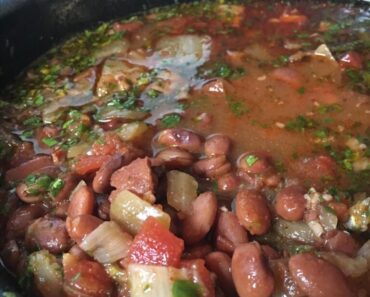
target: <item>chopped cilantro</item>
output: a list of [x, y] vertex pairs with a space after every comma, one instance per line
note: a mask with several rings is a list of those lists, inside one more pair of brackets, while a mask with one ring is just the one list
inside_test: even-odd
[[320, 114], [324, 114], [334, 112], [339, 112], [343, 110], [343, 108], [340, 104], [336, 103], [335, 104], [323, 105], [318, 106], [317, 110]]
[[283, 162], [284, 161], [278, 160], [275, 163], [275, 167], [278, 172], [285, 172], [286, 170], [285, 166]]
[[64, 181], [62, 179], [58, 178], [51, 182], [49, 186], [49, 191], [52, 197], [58, 196], [57, 195], [64, 186]]
[[301, 86], [303, 87], [298, 88], [297, 91], [299, 94], [303, 95], [304, 94], [306, 90], [305, 91], [305, 87]]
[[319, 130], [318, 130], [314, 132], [314, 135], [319, 138], [322, 139], [324, 139], [328, 137], [328, 135], [327, 130], [323, 129]]
[[164, 126], [168, 128], [174, 127], [178, 124], [179, 124], [181, 120], [181, 116], [177, 114], [169, 114], [164, 116], [161, 121]]
[[18, 295], [14, 292], [6, 291], [8, 292], [3, 292], [2, 295], [2, 297], [17, 297]]
[[78, 273], [77, 273], [72, 277], [71, 282], [72, 283], [74, 283], [80, 278], [81, 274], [79, 271]]
[[34, 133], [32, 130], [24, 130], [20, 135], [21, 140], [23, 140], [24, 141], [29, 139], [32, 138], [32, 137]]
[[249, 156], [245, 157], [245, 163], [250, 167], [254, 165], [259, 159], [257, 156], [253, 155], [247, 155]]
[[272, 62], [273, 67], [277, 67], [275, 68], [281, 67], [289, 63], [289, 56], [285, 55], [282, 55], [280, 56]]
[[160, 92], [154, 89], [150, 89], [147, 93], [150, 98], [157, 98], [159, 96]]
[[323, 208], [325, 211], [331, 214], [336, 215], [336, 213], [333, 208], [330, 207], [326, 205], [324, 205]]
[[33, 102], [35, 106], [40, 106], [45, 103], [43, 102], [45, 101], [43, 96], [41, 94], [37, 94], [33, 99]]
[[289, 121], [286, 125], [286, 129], [293, 131], [299, 132], [303, 132], [307, 129], [311, 129], [316, 127], [317, 125], [317, 123], [313, 120], [301, 115], [299, 115], [294, 119]]
[[213, 64], [210, 68], [203, 69], [203, 71], [201, 71], [201, 76], [210, 77], [216, 77], [232, 79], [237, 79], [241, 77], [246, 74], [246, 72], [244, 68], [231, 68], [227, 63], [223, 62], [218, 62]]
[[175, 297], [200, 297], [201, 295], [201, 289], [199, 285], [192, 282], [188, 280], [179, 280], [181, 279], [174, 281], [172, 288], [172, 296]]
[[31, 116], [31, 117], [23, 121], [23, 124], [27, 126], [34, 127], [40, 127], [42, 125], [42, 121], [40, 117], [36, 116]]
[[42, 142], [49, 147], [51, 147], [55, 146], [58, 142], [58, 141], [51, 137], [44, 137], [43, 139], [42, 137]]

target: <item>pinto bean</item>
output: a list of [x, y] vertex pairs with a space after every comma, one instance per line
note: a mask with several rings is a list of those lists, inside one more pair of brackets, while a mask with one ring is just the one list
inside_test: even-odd
[[220, 155], [222, 156], [217, 156], [200, 160], [193, 165], [193, 168], [194, 172], [201, 176], [207, 176], [205, 177], [215, 178], [223, 175], [231, 171], [231, 164], [229, 163], [224, 155]]
[[324, 241], [324, 248], [330, 251], [342, 252], [350, 256], [355, 256], [360, 247], [359, 244], [350, 234], [343, 231], [338, 230], [335, 230], [325, 233], [323, 237]]
[[25, 233], [27, 228], [32, 222], [34, 220], [44, 215], [45, 211], [43, 207], [39, 204], [31, 204], [29, 205], [20, 207], [13, 212], [9, 218], [6, 227], [6, 237], [10, 239], [19, 238], [23, 237]]
[[184, 150], [179, 148], [173, 147], [174, 148], [169, 148], [165, 149], [158, 153], [158, 154], [155, 159], [158, 164], [160, 165], [164, 165], [167, 167], [172, 169], [177, 168], [187, 167], [191, 165], [194, 161], [194, 158], [192, 154], [187, 151]]
[[92, 214], [93, 212], [95, 199], [93, 191], [87, 186], [85, 182], [81, 181], [79, 185], [76, 188], [71, 194], [70, 201], [67, 214], [68, 214], [68, 217], [73, 218], [80, 215], [85, 215]]
[[232, 258], [231, 266], [232, 276], [236, 289], [240, 297], [270, 297], [274, 289], [274, 278], [268, 266], [265, 258], [264, 258], [262, 250], [260, 246], [257, 242], [253, 242], [240, 245], [236, 248]]
[[25, 239], [27, 248], [30, 250], [35, 250], [40, 248], [45, 249], [52, 253], [58, 254], [66, 251], [73, 245], [68, 235], [65, 225], [65, 223], [62, 219], [53, 217], [44, 217], [38, 219], [29, 226], [27, 230]]
[[202, 145], [202, 141], [200, 136], [189, 130], [177, 128], [172, 129], [167, 129], [161, 132], [157, 138], [158, 144], [169, 147], [177, 147], [186, 150], [190, 152], [197, 152], [201, 151]]
[[10, 169], [5, 173], [5, 180], [8, 182], [12, 182], [16, 181], [21, 180], [27, 177], [29, 174], [44, 173], [43, 169], [45, 169], [49, 170], [51, 166], [53, 166], [54, 165], [51, 157], [49, 156], [44, 155], [40, 155], [38, 156], [37, 156], [33, 159], [25, 162], [21, 164], [17, 167]]
[[231, 258], [227, 254], [220, 252], [212, 252], [206, 256], [205, 261], [206, 259], [206, 267], [212, 272], [216, 274], [218, 282], [221, 288], [226, 295], [230, 297], [236, 296], [236, 292], [231, 272]]
[[238, 168], [248, 173], [259, 174], [265, 173], [272, 170], [273, 169], [272, 162], [270, 157], [267, 153], [261, 152], [248, 152], [243, 154], [238, 158], [237, 165]]
[[351, 290], [344, 275], [337, 267], [332, 264], [309, 253], [303, 253], [291, 257], [289, 261], [289, 270], [294, 280], [303, 292], [310, 297], [325, 297], [329, 296], [344, 297], [354, 297], [355, 295]]
[[237, 193], [236, 199], [236, 215], [241, 225], [247, 229], [252, 235], [261, 235], [267, 232], [271, 224], [271, 215], [268, 206], [266, 198], [260, 194], [254, 191], [246, 190], [242, 190]]
[[217, 180], [217, 184], [219, 192], [220, 191], [227, 192], [231, 192], [236, 190], [237, 189], [239, 185], [239, 181], [235, 174], [231, 173], [228, 173], [224, 175], [219, 177]]
[[218, 217], [218, 221], [215, 233], [216, 233], [216, 246], [218, 250], [229, 253], [232, 253], [237, 246], [243, 243], [248, 242], [248, 237], [247, 233], [244, 229], [239, 223], [237, 217], [231, 212], [225, 212], [221, 211]]
[[100, 225], [103, 221], [96, 217], [91, 215], [81, 215], [74, 218], [67, 218], [66, 225], [67, 231], [70, 237], [78, 244], [80, 244], [84, 238]]
[[303, 219], [306, 205], [306, 201], [304, 197], [305, 191], [302, 187], [296, 185], [292, 185], [283, 189], [278, 193], [276, 197], [275, 208], [277, 214], [284, 219], [290, 221], [297, 221]]
[[97, 193], [104, 193], [109, 187], [110, 183], [110, 179], [114, 171], [121, 167], [122, 163], [122, 157], [119, 153], [114, 155], [105, 163], [100, 168], [96, 173], [95, 177], [94, 177], [92, 186], [94, 191]]
[[188, 214], [185, 218], [182, 223], [182, 234], [185, 242], [189, 244], [193, 244], [198, 242], [205, 237], [210, 230], [215, 220], [217, 212], [217, 200], [214, 193], [210, 192], [206, 192], [199, 195], [192, 203], [192, 212]]
[[16, 192], [19, 199], [26, 203], [34, 203], [39, 202], [42, 200], [42, 196], [40, 195], [31, 195], [27, 193], [28, 187], [25, 183], [20, 183], [16, 188]]
[[217, 155], [227, 155], [230, 151], [231, 146], [231, 142], [229, 138], [225, 135], [217, 134], [209, 137], [206, 141], [204, 147], [205, 152], [206, 156], [211, 157]]

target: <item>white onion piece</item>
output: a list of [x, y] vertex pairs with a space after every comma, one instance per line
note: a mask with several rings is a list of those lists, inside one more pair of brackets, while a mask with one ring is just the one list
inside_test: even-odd
[[126, 123], [124, 124], [118, 129], [116, 131], [119, 137], [124, 141], [131, 141], [136, 138], [140, 136], [148, 130], [148, 126], [144, 123], [140, 121], [136, 121], [131, 123]]
[[191, 207], [192, 202], [196, 199], [197, 195], [198, 184], [194, 177], [186, 173], [176, 170], [172, 170], [167, 173], [167, 203], [178, 211], [185, 212]]
[[277, 220], [273, 227], [275, 232], [282, 237], [288, 239], [297, 241], [303, 243], [309, 244], [313, 244], [314, 243], [316, 239], [314, 234], [307, 224], [303, 222], [298, 222], [300, 221], [294, 222], [286, 221], [281, 219], [277, 219]]
[[188, 67], [195, 68], [200, 66], [206, 62], [209, 58], [211, 50], [211, 39], [209, 36], [187, 35], [182, 35], [178, 36], [170, 37], [165, 37], [159, 40], [157, 44], [156, 43], [156, 48], [159, 52], [161, 59], [158, 66], [165, 67]]
[[33, 253], [29, 257], [29, 266], [34, 276], [34, 281], [37, 288], [43, 296], [64, 297], [63, 285], [63, 281], [62, 268], [58, 262], [56, 257], [45, 250], [41, 250]]
[[319, 219], [321, 224], [323, 228], [326, 232], [333, 230], [334, 230], [337, 228], [338, 220], [337, 216], [333, 213], [332, 212], [327, 210], [323, 207], [321, 205], [320, 210]]
[[81, 250], [82, 249], [90, 255], [92, 255], [98, 262], [103, 263], [112, 263], [123, 258], [127, 256], [128, 250], [132, 242], [132, 237], [127, 233], [121, 230], [118, 224], [112, 221], [107, 221], [100, 225], [88, 235], [84, 239], [80, 245]]
[[335, 61], [335, 59], [332, 54], [330, 50], [326, 44], [322, 44], [314, 51], [314, 55], [319, 56], [323, 56], [331, 60]]
[[339, 268], [346, 276], [355, 278], [360, 276], [366, 273], [368, 269], [368, 265], [367, 261], [364, 257], [360, 256], [353, 258], [341, 253], [329, 252], [319, 252], [318, 255]]
[[126, 54], [129, 47], [129, 43], [125, 40], [117, 40], [112, 42], [107, 45], [100, 48], [94, 52], [93, 56], [96, 60], [100, 60], [116, 54]]
[[90, 149], [90, 145], [86, 143], [79, 143], [81, 144], [77, 144], [70, 147], [69, 148], [67, 152], [67, 159], [72, 159], [78, 156], [83, 155]]
[[130, 288], [130, 297], [173, 297], [172, 291], [172, 287], [175, 280], [182, 279], [187, 279], [186, 269], [178, 269], [171, 267], [167, 267], [150, 265], [146, 265], [130, 264], [128, 267], [129, 280]]

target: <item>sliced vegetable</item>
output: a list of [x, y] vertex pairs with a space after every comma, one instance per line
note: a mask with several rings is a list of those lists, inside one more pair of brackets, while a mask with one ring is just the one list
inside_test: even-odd
[[121, 230], [118, 224], [112, 221], [106, 221], [99, 226], [83, 239], [82, 243], [80, 244], [80, 248], [82, 249], [90, 255], [92, 255], [98, 262], [103, 263], [112, 263], [125, 257], [132, 242], [132, 238], [131, 235]]
[[148, 265], [129, 264], [128, 268], [129, 280], [131, 292], [131, 297], [185, 297], [195, 297], [198, 295], [181, 295], [177, 294], [180, 290], [179, 285], [175, 285], [177, 281], [190, 282], [194, 287], [195, 285], [187, 279], [186, 269], [178, 269], [171, 267], [167, 267]]
[[186, 173], [176, 170], [172, 170], [167, 173], [167, 201], [170, 206], [174, 207], [177, 211], [185, 212], [190, 209], [192, 202], [196, 199], [197, 195], [198, 184], [194, 177]]
[[170, 216], [166, 213], [160, 209], [143, 200], [134, 194], [126, 190], [125, 190], [118, 193], [112, 202], [110, 210], [110, 218], [117, 223], [126, 230], [132, 234], [137, 234], [144, 222], [147, 218], [152, 217], [156, 218], [164, 227], [168, 229], [170, 224]]
[[179, 265], [181, 256], [184, 248], [184, 244], [183, 240], [177, 237], [169, 231], [156, 219], [150, 216], [144, 223], [140, 231], [135, 237], [130, 249], [128, 256], [130, 263], [144, 264], [151, 265], [172, 266], [176, 267]]
[[120, 128], [116, 130], [118, 136], [124, 141], [131, 141], [137, 138], [143, 134], [147, 131], [148, 127], [145, 123], [137, 121], [138, 122], [127, 123], [122, 125]]
[[45, 250], [41, 250], [33, 253], [29, 257], [29, 269], [33, 272], [34, 276], [34, 281], [37, 288], [43, 296], [64, 297], [63, 285], [63, 281], [62, 268], [58, 261], [56, 257]]
[[188, 280], [176, 280], [173, 285], [172, 287], [172, 291], [173, 297], [197, 297], [201, 296], [201, 293], [200, 286]]
[[308, 244], [312, 244], [314, 243], [316, 239], [314, 234], [307, 224], [304, 223], [299, 221], [295, 222], [286, 221], [281, 219], [277, 219], [273, 227], [274, 230], [277, 234], [286, 239], [294, 240], [299, 242]]

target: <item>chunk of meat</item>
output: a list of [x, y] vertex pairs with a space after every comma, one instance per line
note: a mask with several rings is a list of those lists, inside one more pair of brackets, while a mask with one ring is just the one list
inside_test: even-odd
[[130, 163], [129, 165], [125, 166], [114, 172], [111, 178], [111, 185], [119, 190], [128, 190], [140, 195], [150, 192], [154, 192], [155, 182], [151, 169], [150, 162], [149, 158], [139, 158]]
[[294, 280], [303, 292], [310, 297], [325, 297], [329, 296], [344, 297], [354, 297], [356, 296], [351, 289], [344, 275], [337, 267], [332, 264], [309, 253], [303, 253], [291, 257], [289, 261], [289, 270]]
[[215, 194], [211, 192], [206, 192], [199, 195], [192, 203], [192, 209], [191, 213], [186, 216], [182, 223], [182, 234], [185, 242], [189, 244], [193, 244], [198, 242], [205, 237], [212, 227], [216, 217], [217, 211], [217, 200]]
[[53, 168], [54, 168], [54, 164], [52, 158], [49, 156], [44, 155], [41, 155], [37, 156], [33, 159], [25, 162], [21, 164], [17, 167], [10, 169], [5, 173], [5, 180], [8, 182], [13, 182], [21, 180], [27, 177], [28, 175], [33, 174], [40, 174], [44, 173], [45, 170], [49, 170], [51, 166]]
[[50, 253], [57, 254], [62, 253], [68, 251], [72, 245], [72, 242], [69, 237], [65, 225], [65, 223], [62, 219], [53, 217], [44, 217], [38, 219], [29, 226], [27, 230], [25, 239], [27, 247], [30, 250], [47, 249]]

